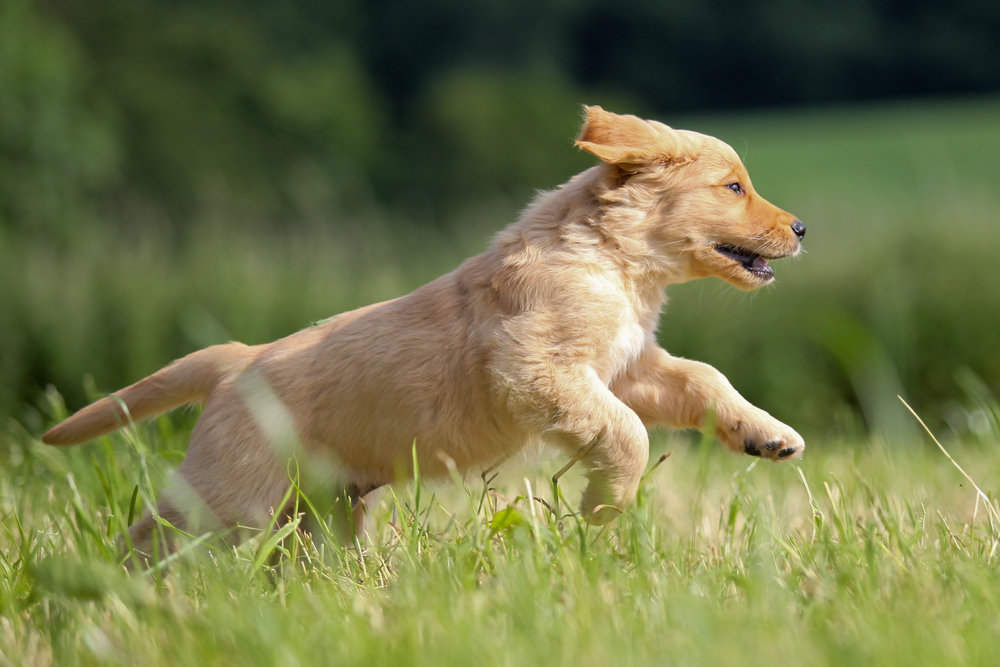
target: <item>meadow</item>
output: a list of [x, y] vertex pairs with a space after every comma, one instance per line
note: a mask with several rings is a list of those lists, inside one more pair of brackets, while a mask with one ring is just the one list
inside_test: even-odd
[[[802, 431], [809, 445], [803, 462], [768, 466], [690, 434], [656, 434], [651, 464], [671, 453], [648, 477], [636, 505], [606, 529], [588, 528], [573, 513], [581, 481], [571, 470], [554, 489], [550, 477], [564, 462], [546, 458], [503, 466], [495, 479], [402, 484], [381, 496], [368, 540], [345, 548], [295, 532], [267, 531], [232, 551], [197, 536], [162, 568], [125, 570], [117, 545], [129, 523], [153, 500], [182, 456], [194, 414], [185, 411], [70, 451], [47, 448], [36, 439], [43, 429], [98, 394], [115, 389], [194, 349], [233, 338], [256, 344], [287, 334], [331, 314], [406, 292], [478, 252], [523, 203], [493, 198], [434, 225], [408, 224], [404, 212], [372, 208], [346, 223], [329, 208], [292, 230], [267, 229], [233, 203], [206, 202], [191, 233], [179, 240], [151, 222], [124, 234], [112, 225], [82, 227], [60, 240], [0, 233], [0, 413], [9, 417], [0, 438], [0, 659], [10, 664], [715, 664], [740, 663], [927, 665], [996, 664], [1000, 631], [1000, 529], [995, 501], [1000, 487], [1000, 349], [996, 344], [1000, 298], [994, 266], [1000, 231], [1000, 193], [994, 185], [1000, 142], [1000, 102], [983, 101], [683, 119], [673, 124], [718, 135], [742, 153], [759, 192], [804, 220], [809, 229], [803, 258], [776, 264], [777, 285], [749, 296], [710, 281], [675, 287], [659, 333], [667, 350], [716, 364], [748, 398]], [[984, 498], [932, 443], [896, 396], [906, 396], [983, 492]]]
[[[730, 455], [710, 440], [662, 435], [654, 440], [655, 455], [672, 454], [649, 474], [635, 506], [604, 531], [587, 526], [571, 513], [581, 481], [569, 472], [554, 489], [549, 477], [562, 461], [504, 468], [496, 479], [399, 486], [382, 497], [367, 542], [346, 550], [296, 532], [268, 530], [232, 551], [193, 538], [165, 567], [127, 573], [116, 556], [120, 533], [184, 448], [184, 435], [166, 421], [65, 453], [46, 448], [26, 433], [9, 449], [0, 474], [5, 532], [0, 538], [0, 658], [7, 664], [138, 664], [151, 665], [262, 664], [522, 665], [527, 664], [763, 664], [995, 665], [1000, 631], [1000, 530], [995, 511], [937, 449], [920, 442], [900, 450], [880, 442], [815, 444], [802, 464], [773, 465]], [[951, 448], [975, 480], [994, 497], [1000, 480], [1000, 458], [996, 440]]]

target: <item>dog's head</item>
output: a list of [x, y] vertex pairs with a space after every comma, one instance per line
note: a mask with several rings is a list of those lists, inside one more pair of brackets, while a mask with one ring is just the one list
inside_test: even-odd
[[775, 273], [767, 261], [798, 254], [805, 231], [803, 223], [757, 194], [737, 153], [728, 145], [714, 137], [671, 128], [655, 121], [646, 121], [634, 116], [612, 114], [598, 107], [586, 107], [586, 122], [575, 145], [601, 158], [609, 167], [612, 194], [608, 200], [639, 210], [643, 214], [630, 223], [630, 234], [639, 233], [676, 282], [715, 275], [742, 289], [755, 289], [772, 281]]

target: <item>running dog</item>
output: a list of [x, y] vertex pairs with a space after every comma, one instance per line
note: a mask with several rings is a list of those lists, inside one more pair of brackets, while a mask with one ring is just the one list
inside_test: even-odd
[[[607, 523], [633, 500], [648, 459], [648, 427], [702, 428], [711, 422], [716, 437], [733, 451], [780, 462], [801, 457], [805, 444], [797, 432], [745, 400], [712, 366], [670, 355], [657, 344], [655, 333], [668, 285], [714, 276], [747, 291], [772, 282], [771, 260], [799, 254], [805, 225], [757, 194], [736, 151], [718, 139], [590, 106], [576, 145], [600, 159], [600, 163], [536, 198], [518, 220], [498, 234], [487, 251], [410, 294], [342, 314], [267, 345], [231, 343], [199, 350], [78, 412], [42, 436], [49, 445], [73, 445], [92, 440], [128, 423], [192, 403], [205, 403], [175, 486], [158, 504], [157, 513], [178, 528], [226, 531], [237, 526], [265, 527], [287, 496], [290, 457], [323, 472], [327, 483], [357, 499], [413, 470], [414, 449], [424, 478], [482, 471], [526, 448], [546, 443], [581, 461], [588, 481], [579, 510], [593, 524]], [[130, 530], [137, 551], [149, 553], [155, 520], [148, 514]]]

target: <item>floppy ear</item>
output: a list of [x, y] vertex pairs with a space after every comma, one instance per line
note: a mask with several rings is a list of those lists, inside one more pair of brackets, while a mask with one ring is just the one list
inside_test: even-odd
[[691, 156], [692, 146], [680, 134], [667, 126], [654, 121], [646, 121], [631, 115], [619, 115], [605, 111], [599, 106], [585, 106], [586, 119], [580, 134], [575, 143], [580, 148], [611, 164], [636, 166]]

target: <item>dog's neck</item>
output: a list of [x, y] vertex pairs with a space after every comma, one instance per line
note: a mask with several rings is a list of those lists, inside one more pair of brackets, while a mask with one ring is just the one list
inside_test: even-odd
[[620, 186], [618, 169], [610, 165], [600, 165], [579, 174], [554, 190], [541, 193], [516, 222], [498, 234], [492, 248], [505, 257], [505, 264], [519, 264], [530, 258], [546, 261], [579, 263], [618, 275], [624, 284], [643, 298], [651, 292], [661, 295], [667, 285], [685, 282], [691, 278], [679, 258], [680, 252], [672, 253], [655, 246], [647, 236], [649, 215], [657, 215], [669, 193], [648, 188], [628, 188]]

